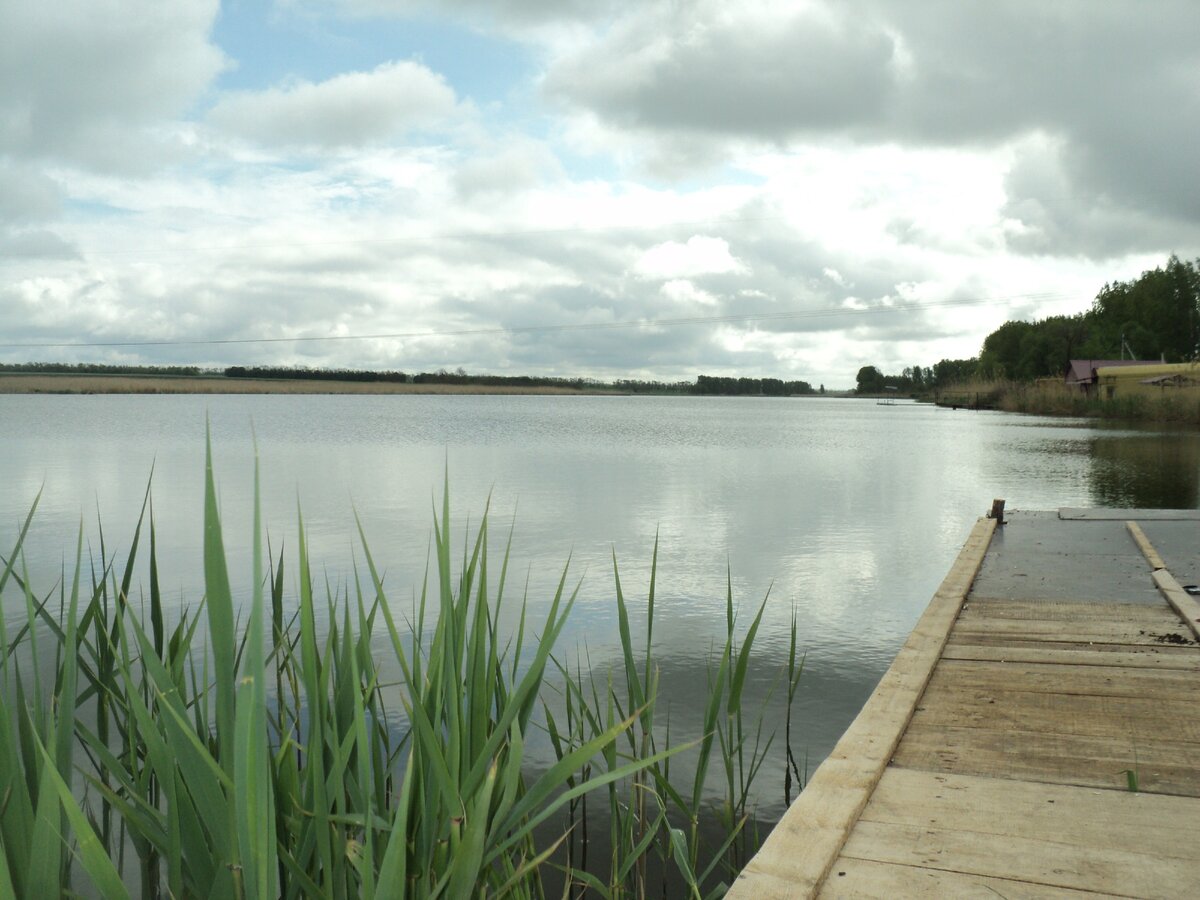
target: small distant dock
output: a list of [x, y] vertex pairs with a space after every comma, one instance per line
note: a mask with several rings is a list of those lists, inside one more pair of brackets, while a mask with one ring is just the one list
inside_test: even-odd
[[1041, 898], [1070, 896], [1200, 897], [1200, 602], [1186, 587], [1200, 582], [1200, 511], [1063, 509], [1056, 512], [1010, 512], [1004, 525], [991, 518], [979, 520], [949, 573], [867, 704], [730, 890], [732, 900], [863, 897]]

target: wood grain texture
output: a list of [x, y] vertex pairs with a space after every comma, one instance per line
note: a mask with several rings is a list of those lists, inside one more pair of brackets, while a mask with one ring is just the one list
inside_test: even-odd
[[1170, 572], [1165, 569], [1159, 569], [1152, 574], [1157, 587], [1168, 603], [1186, 624], [1194, 637], [1200, 639], [1200, 601], [1185, 592]]
[[961, 900], [1069, 900], [1073, 898], [1106, 898], [1114, 895], [1085, 891], [1076, 891], [1026, 882], [902, 865], [839, 857], [830, 875], [817, 896], [823, 900], [892, 900], [899, 897], [953, 898]]
[[842, 856], [851, 859], [861, 859], [958, 873], [1029, 882], [1055, 888], [1102, 892], [1133, 897], [1156, 896], [1181, 898], [1195, 896], [1197, 882], [1193, 860], [1115, 849], [1101, 849], [1070, 843], [954, 829], [921, 827], [861, 821], [845, 844]]
[[1146, 557], [1108, 558], [1112, 578], [1129, 580], [1132, 566], [1153, 579], [1166, 603], [1094, 599], [1039, 599], [1002, 597], [1004, 583], [985, 579], [989, 596], [950, 602], [979, 569], [956, 566], [864, 710], [728, 895], [738, 900], [790, 897], [939, 897], [1200, 896], [1194, 863], [1200, 823], [1200, 677], [1200, 605], [1179, 586], [1161, 562], [1137, 526], [1128, 529]]

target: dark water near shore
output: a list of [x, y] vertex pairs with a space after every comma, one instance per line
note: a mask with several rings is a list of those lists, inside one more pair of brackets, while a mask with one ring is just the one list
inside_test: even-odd
[[[261, 461], [265, 518], [276, 553], [282, 543], [294, 570], [297, 501], [303, 509], [316, 574], [342, 586], [353, 577], [356, 509], [395, 603], [409, 605], [425, 570], [434, 501], [448, 467], [456, 534], [477, 523], [490, 494], [493, 547], [513, 530], [512, 589], [527, 592], [537, 622], [567, 559], [583, 588], [563, 647], [585, 649], [596, 667], [612, 663], [617, 642], [611, 555], [617, 556], [627, 597], [644, 597], [655, 534], [660, 538], [656, 643], [662, 668], [660, 696], [683, 732], [703, 693], [709, 647], [723, 637], [727, 570], [745, 622], [769, 592], [752, 690], [765, 698], [786, 655], [793, 608], [807, 658], [792, 740], [814, 765], [827, 753], [875, 685], [949, 567], [974, 520], [999, 496], [1012, 508], [1051, 509], [1060, 506], [1200, 507], [1200, 435], [1191, 432], [1101, 427], [1086, 422], [834, 399], [391, 396], [0, 396], [0, 541], [6, 554], [39, 487], [44, 492], [25, 555], [33, 582], [43, 594], [57, 580], [82, 519], [90, 548], [99, 555], [98, 514], [109, 550], [127, 547], [150, 473], [164, 594], [170, 601], [195, 607], [203, 593], [200, 554], [205, 417], [210, 420], [227, 545], [240, 596], [247, 597], [254, 429]], [[762, 775], [760, 802], [765, 819], [782, 811], [782, 769]], [[782, 718], [778, 692], [771, 701], [771, 720]]]

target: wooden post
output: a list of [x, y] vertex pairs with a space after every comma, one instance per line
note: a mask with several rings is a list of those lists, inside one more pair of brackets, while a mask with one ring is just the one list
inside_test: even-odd
[[998, 525], [1004, 524], [1004, 519], [1005, 499], [994, 499], [991, 510], [988, 517], [997, 520]]

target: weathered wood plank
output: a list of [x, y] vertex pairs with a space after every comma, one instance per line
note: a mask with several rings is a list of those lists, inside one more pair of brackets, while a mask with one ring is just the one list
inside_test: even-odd
[[1200, 602], [1185, 592], [1168, 570], [1160, 569], [1153, 572], [1153, 578], [1160, 592], [1171, 606], [1187, 624], [1193, 634], [1200, 639]]
[[[1099, 602], [1092, 598], [1041, 600], [962, 596], [979, 570], [978, 559], [967, 572], [951, 572], [870, 702], [731, 891], [736, 900], [810, 896], [819, 888], [823, 897], [963, 896], [1048, 897], [1078, 892], [1146, 896], [1186, 896], [1192, 893], [1200, 788], [1200, 645], [1186, 642], [1200, 627], [1200, 606], [1180, 589], [1136, 524], [1129, 528], [1168, 603]], [[1132, 572], [1146, 572], [1138, 555], [1099, 555], [1112, 576], [1133, 585]], [[1135, 771], [1140, 793], [1127, 791], [1127, 770]], [[992, 578], [987, 591], [1001, 594], [1004, 586]]]
[[951, 638], [943, 652], [943, 660], [973, 660], [1003, 662], [1061, 664], [1081, 666], [1125, 667], [1135, 669], [1168, 669], [1196, 673], [1200, 673], [1200, 660], [1194, 652], [1189, 654], [1170, 654], [1152, 653], [1145, 649], [1125, 650], [1112, 646], [1106, 648], [1081, 646], [1067, 647], [1049, 647], [1044, 645], [1018, 646], [965, 642], [956, 642]]
[[1141, 791], [1195, 797], [1200, 795], [1200, 744], [1159, 740], [1143, 735], [1134, 739], [1083, 735], [1043, 734], [1029, 731], [945, 726], [921, 726], [914, 722], [908, 729], [892, 760], [895, 766], [942, 773], [996, 777], [1057, 784], [1116, 789], [1126, 787], [1125, 769], [1136, 769]]
[[964, 689], [985, 690], [1008, 690], [1075, 695], [1119, 697], [1142, 697], [1151, 696], [1165, 700], [1194, 702], [1197, 695], [1197, 679], [1194, 673], [1173, 669], [1133, 669], [1114, 666], [1082, 666], [1046, 663], [997, 662], [943, 658], [935, 670], [930, 686], [944, 681]]
[[1153, 622], [1139, 621], [1126, 622], [1085, 620], [1076, 622], [1023, 619], [985, 618], [960, 619], [951, 634], [954, 639], [982, 636], [992, 639], [1008, 637], [1024, 640], [1057, 641], [1071, 643], [1096, 643], [1156, 646], [1171, 645], [1166, 641], [1183, 640], [1191, 643], [1194, 637], [1189, 628], [1174, 617]]
[[818, 896], [822, 900], [842, 900], [847, 897], [862, 900], [894, 900], [898, 897], [954, 898], [960, 900], [1055, 900], [1059, 898], [1108, 898], [1116, 895], [1072, 890], [1018, 881], [912, 866], [891, 864], [839, 857]]
[[979, 569], [996, 526], [995, 520], [979, 519], [959, 555], [897, 657], [858, 716], [755, 855], [739, 875], [727, 896], [733, 900], [760, 900], [811, 896], [823, 881], [891, 757], [936, 664], [953, 623]]
[[1078, 622], [1087, 620], [1125, 622], [1142, 620], [1172, 622], [1176, 617], [1166, 604], [1155, 604], [1115, 603], [1088, 601], [1013, 600], [1009, 599], [983, 598], [971, 595], [961, 611], [960, 621], [977, 617], [1029, 619]]
[[1191, 798], [1048, 784], [983, 777], [924, 772], [891, 766], [885, 773], [859, 821], [865, 821], [1007, 835], [1101, 849], [1121, 850], [1192, 860], [1195, 853], [1198, 803]]
[[1166, 700], [1155, 697], [1112, 697], [1029, 692], [1015, 690], [962, 688], [945, 680], [930, 683], [917, 708], [909, 726], [933, 728], [942, 726], [1016, 729], [1051, 734], [1105, 736], [1137, 741], [1145, 737], [1161, 740], [1200, 743], [1200, 707], [1195, 702]]
[[1197, 884], [1192, 860], [1110, 849], [1099, 850], [1065, 843], [961, 831], [860, 821], [844, 847], [843, 857], [928, 868], [1035, 883], [1074, 890], [1099, 891], [1128, 896], [1145, 896], [1147, 885], [1153, 885], [1155, 895], [1170, 897], [1194, 896]]

